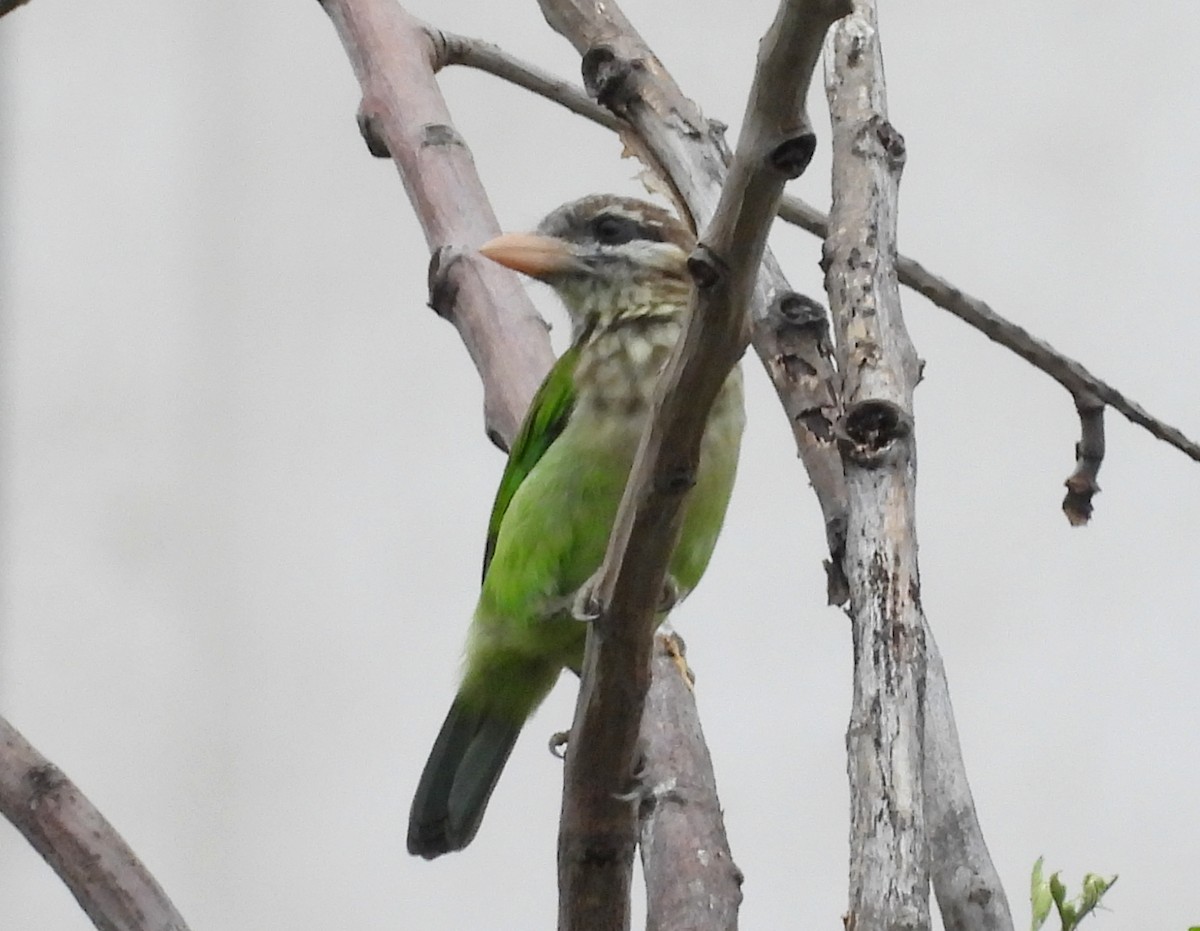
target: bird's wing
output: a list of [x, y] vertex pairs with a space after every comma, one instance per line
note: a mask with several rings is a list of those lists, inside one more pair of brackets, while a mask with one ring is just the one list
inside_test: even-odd
[[575, 401], [574, 374], [581, 346], [586, 338], [585, 333], [557, 360], [537, 392], [514, 442], [497, 492], [490, 519], [483, 563], [483, 574], [485, 578], [494, 552], [503, 519], [511, 502], [519, 487], [560, 434], [568, 422]]

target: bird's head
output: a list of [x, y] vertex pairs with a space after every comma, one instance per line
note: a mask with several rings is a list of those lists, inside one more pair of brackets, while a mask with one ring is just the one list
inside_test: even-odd
[[606, 323], [605, 317], [617, 317], [649, 307], [677, 306], [681, 309], [687, 305], [691, 282], [685, 261], [696, 241], [689, 229], [667, 210], [642, 200], [608, 195], [593, 195], [567, 204], [550, 213], [532, 233], [507, 233], [488, 241], [478, 251], [494, 261], [552, 285], [565, 304], [577, 329], [590, 322]]

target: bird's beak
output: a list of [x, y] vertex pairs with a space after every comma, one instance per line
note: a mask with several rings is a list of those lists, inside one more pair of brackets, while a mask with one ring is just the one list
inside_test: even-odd
[[489, 259], [514, 270], [542, 280], [580, 268], [580, 261], [568, 244], [556, 238], [530, 233], [506, 233], [492, 239], [480, 246], [478, 251]]

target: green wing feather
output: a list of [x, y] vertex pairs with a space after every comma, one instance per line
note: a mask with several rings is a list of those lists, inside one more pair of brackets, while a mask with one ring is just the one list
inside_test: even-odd
[[568, 421], [575, 402], [574, 374], [581, 348], [588, 336], [586, 330], [555, 363], [535, 395], [512, 447], [496, 496], [490, 519], [483, 563], [483, 574], [485, 578], [494, 552], [502, 521], [509, 506], [519, 487], [561, 433]]

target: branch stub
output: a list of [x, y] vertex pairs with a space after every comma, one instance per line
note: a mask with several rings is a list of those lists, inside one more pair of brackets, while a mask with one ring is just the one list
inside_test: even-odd
[[806, 131], [783, 141], [776, 145], [768, 154], [766, 160], [769, 166], [789, 179], [798, 178], [806, 169], [810, 163], [815, 152], [817, 139], [813, 131]]
[[386, 159], [391, 157], [390, 151], [386, 143], [376, 129], [375, 124], [375, 118], [366, 109], [365, 100], [355, 117], [361, 135], [369, 152], [373, 157]]
[[622, 58], [611, 45], [595, 45], [582, 56], [581, 71], [586, 89], [599, 103], [613, 111], [618, 111], [626, 105], [637, 95], [629, 83], [634, 72], [645, 67], [640, 60]]
[[896, 442], [911, 435], [913, 426], [912, 416], [892, 401], [872, 399], [856, 403], [849, 408], [839, 424], [839, 435], [844, 455], [865, 467], [874, 467], [883, 463]]
[[687, 267], [697, 287], [702, 290], [709, 289], [717, 285], [727, 274], [728, 268], [724, 260], [705, 244], [699, 243], [687, 260]]

